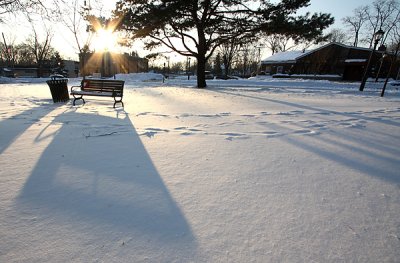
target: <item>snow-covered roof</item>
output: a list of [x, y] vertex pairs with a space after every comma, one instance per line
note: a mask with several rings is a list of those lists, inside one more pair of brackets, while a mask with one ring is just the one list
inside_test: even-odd
[[[332, 42], [314, 49], [313, 50], [299, 51], [289, 51], [277, 53], [261, 61], [261, 64], [282, 63], [292, 63], [296, 61], [298, 59], [302, 57], [310, 54], [332, 45], [336, 45], [349, 49], [353, 49], [360, 50], [369, 51], [372, 49], [362, 47], [358, 47], [348, 46], [344, 44], [333, 42]], [[375, 51], [378, 52], [383, 52], [381, 51]], [[354, 62], [356, 61], [352, 61], [350, 62]]]
[[345, 63], [354, 63], [365, 62], [368, 60], [366, 59], [347, 59], [346, 58]]
[[298, 58], [306, 54], [311, 51], [305, 50], [307, 51], [292, 51], [280, 52], [273, 55], [263, 60], [262, 61], [263, 64], [274, 63], [280, 62], [283, 63], [288, 63], [293, 62]]

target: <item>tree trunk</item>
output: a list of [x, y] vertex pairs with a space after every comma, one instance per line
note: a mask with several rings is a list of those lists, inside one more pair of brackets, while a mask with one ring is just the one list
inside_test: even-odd
[[228, 78], [228, 77], [230, 69], [230, 65], [228, 63], [226, 67], [225, 65], [224, 74], [224, 76], [227, 80]]
[[358, 46], [359, 33], [358, 30], [355, 34], [355, 37], [353, 46], [356, 47]]
[[197, 87], [200, 88], [204, 88], [207, 86], [206, 83], [205, 76], [206, 60], [206, 56], [207, 50], [205, 33], [204, 31], [203, 24], [199, 23], [198, 25], [197, 23], [197, 32], [198, 38], [197, 57], [196, 55], [197, 61]]
[[42, 73], [42, 63], [40, 62], [38, 63], [37, 76], [39, 78], [41, 78], [43, 74]]
[[199, 55], [197, 58], [197, 87], [200, 88], [204, 88], [206, 87], [205, 72], [206, 60], [204, 54], [203, 56]]

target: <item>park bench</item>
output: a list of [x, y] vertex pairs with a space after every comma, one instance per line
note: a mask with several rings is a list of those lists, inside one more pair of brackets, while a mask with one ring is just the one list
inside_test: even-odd
[[124, 81], [120, 80], [104, 79], [83, 79], [80, 86], [71, 86], [70, 94], [74, 97], [73, 105], [75, 106], [76, 100], [81, 100], [85, 103], [83, 96], [91, 96], [110, 97], [114, 98], [114, 103], [113, 107], [115, 108], [116, 103], [121, 103], [123, 108], [124, 106], [122, 101], [123, 93]]

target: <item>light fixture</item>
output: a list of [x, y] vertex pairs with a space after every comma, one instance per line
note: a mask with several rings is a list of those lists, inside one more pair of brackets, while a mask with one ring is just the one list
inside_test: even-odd
[[378, 43], [383, 37], [385, 33], [382, 29], [379, 29], [376, 33], [375, 31], [374, 38], [376, 45], [378, 44]]

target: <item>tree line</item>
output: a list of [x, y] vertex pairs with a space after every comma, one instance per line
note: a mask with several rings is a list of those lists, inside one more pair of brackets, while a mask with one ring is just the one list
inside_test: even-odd
[[41, 15], [42, 17], [49, 18], [51, 9], [40, 0], [0, 0], [0, 23], [5, 23], [4, 19], [2, 19], [2, 15], [9, 14], [20, 15], [24, 15], [30, 26], [31, 30], [30, 35], [25, 37], [25, 39], [19, 42], [16, 42], [15, 35], [7, 37], [3, 33], [1, 34], [0, 49], [1, 53], [0, 58], [0, 65], [11, 67], [17, 66], [24, 67], [29, 67], [36, 66], [38, 69], [38, 76], [40, 77], [44, 66], [53, 68], [62, 67], [63, 63], [60, 54], [51, 46], [53, 35], [52, 30], [42, 23], [41, 29], [44, 29], [44, 33], [37, 30], [38, 26], [37, 21], [33, 18], [35, 14]]
[[[60, 22], [73, 35], [76, 51], [80, 54], [88, 51], [91, 44], [91, 35], [97, 27], [109, 28], [124, 35], [120, 43], [129, 47], [136, 40], [144, 41], [146, 50], [157, 52], [158, 48], [165, 47], [171, 51], [191, 59], [191, 68], [196, 65], [197, 87], [206, 87], [205, 72], [210, 69], [226, 77], [233, 73], [245, 76], [254, 72], [260, 59], [260, 51], [264, 48], [270, 49], [272, 53], [296, 49], [305, 49], [316, 43], [324, 43], [332, 41], [355, 45], [370, 45], [374, 32], [380, 28], [387, 32], [381, 43], [389, 45], [399, 39], [399, 0], [375, 0], [371, 6], [362, 6], [354, 10], [352, 15], [344, 18], [342, 22], [346, 25], [347, 31], [340, 29], [333, 29], [327, 34], [323, 33], [335, 20], [330, 14], [319, 13], [298, 15], [297, 11], [309, 5], [311, 0], [284, 0], [272, 2], [265, 0], [122, 0], [117, 2], [111, 18], [102, 17], [101, 6], [97, 1], [73, 0], [54, 0], [51, 5], [45, 5], [42, 0], [0, 0], [0, 15], [22, 11], [32, 25], [32, 34], [24, 43], [13, 46], [14, 53], [9, 53], [11, 44], [3, 38], [2, 49], [2, 59], [18, 63], [28, 60], [39, 62], [43, 56], [51, 57], [55, 54], [51, 46], [52, 33], [51, 27], [39, 36], [35, 30], [36, 23], [29, 14], [37, 13], [48, 20]], [[188, 65], [182, 62], [180, 68], [187, 69]], [[97, 15], [91, 10], [97, 10]], [[150, 60], [156, 56], [149, 56]]]
[[[89, 22], [87, 31], [91, 31], [96, 23], [103, 27], [110, 27], [125, 34], [126, 44], [133, 40], [141, 39], [145, 41], [146, 47], [148, 49], [164, 46], [181, 55], [192, 58], [197, 64], [197, 87], [206, 87], [205, 76], [206, 66], [212, 57], [217, 54], [217, 50], [224, 46], [230, 48], [240, 46], [240, 52], [245, 53], [249, 43], [256, 42], [261, 33], [270, 34], [284, 34], [290, 36], [297, 41], [311, 41], [321, 39], [323, 30], [333, 23], [334, 19], [328, 14], [314, 14], [296, 15], [297, 10], [309, 5], [310, 0], [285, 0], [275, 3], [264, 0], [154, 0], [125, 0], [117, 2], [112, 19], [101, 19], [101, 16], [95, 17], [89, 12], [92, 7], [85, 2], [83, 9], [78, 0], [55, 0], [51, 6], [46, 6], [42, 0], [0, 0], [0, 12], [11, 12], [28, 10], [27, 15], [33, 10], [49, 16], [53, 16], [59, 13], [58, 19], [66, 25], [75, 37], [77, 46], [80, 54], [88, 46], [80, 35], [80, 17]], [[233, 58], [224, 56], [225, 62]], [[244, 60], [243, 65], [249, 64], [250, 61]], [[230, 63], [222, 63], [227, 67]]]
[[[261, 50], [266, 47], [259, 45], [261, 44], [257, 42], [242, 47], [233, 45], [223, 45], [216, 50], [214, 55], [207, 60], [205, 67], [206, 72], [210, 72], [217, 77], [221, 79], [228, 79], [234, 77], [242, 77], [246, 78], [258, 74], [259, 65], [261, 58]], [[149, 60], [149, 70], [165, 74], [188, 74], [193, 75], [197, 70], [197, 61], [187, 58], [181, 61], [171, 61], [171, 57], [162, 53], [156, 53], [158, 52], [149, 54], [146, 58]]]

